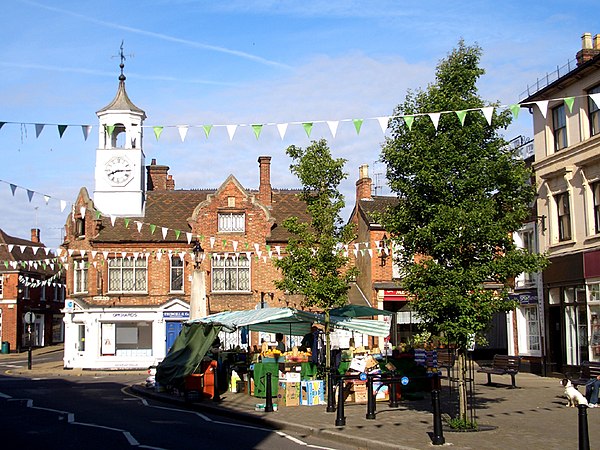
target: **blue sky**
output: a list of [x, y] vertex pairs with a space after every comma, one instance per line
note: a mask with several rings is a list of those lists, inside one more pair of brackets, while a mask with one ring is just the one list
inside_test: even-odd
[[[272, 155], [272, 184], [274, 188], [300, 187], [289, 171], [290, 160], [284, 153], [288, 145], [307, 146], [312, 139], [326, 138], [334, 156], [346, 158], [349, 177], [341, 187], [349, 206], [354, 202], [354, 186], [360, 164], [368, 163], [372, 176], [385, 169], [376, 163], [384, 136], [375, 117], [390, 115], [409, 89], [425, 88], [433, 79], [436, 65], [463, 38], [468, 45], [478, 43], [483, 49], [482, 66], [486, 71], [479, 84], [481, 97], [504, 104], [516, 104], [527, 85], [575, 58], [584, 32], [600, 33], [596, 1], [466, 1], [462, 2], [336, 1], [290, 1], [102, 0], [12, 0], [4, 5], [0, 26], [0, 122], [8, 122], [0, 130], [0, 228], [12, 235], [28, 238], [31, 227], [41, 228], [43, 243], [57, 248], [69, 208], [61, 212], [59, 200], [72, 204], [82, 186], [93, 194], [97, 123], [95, 112], [112, 101], [118, 85], [119, 45], [124, 41], [128, 95], [147, 115], [146, 126], [166, 126], [158, 141], [150, 128], [145, 128], [144, 147], [147, 165], [153, 158], [169, 167], [178, 188], [216, 188], [232, 173], [246, 188], [258, 188], [258, 156]], [[250, 127], [238, 127], [232, 140], [224, 127], [215, 126], [207, 140], [201, 128], [191, 127], [183, 143], [174, 125], [218, 124], [290, 123], [283, 140], [274, 126], [265, 126], [257, 140]], [[505, 136], [509, 139], [520, 134], [532, 136], [530, 115], [524, 110]], [[46, 125], [37, 139], [34, 123], [71, 125], [60, 139], [56, 125]], [[340, 121], [335, 139], [323, 121]], [[315, 122], [310, 138], [296, 122]], [[350, 119], [366, 119], [358, 136]], [[80, 125], [94, 125], [88, 140], [84, 140]], [[9, 183], [19, 186], [13, 196]], [[34, 192], [30, 202], [26, 189]]]

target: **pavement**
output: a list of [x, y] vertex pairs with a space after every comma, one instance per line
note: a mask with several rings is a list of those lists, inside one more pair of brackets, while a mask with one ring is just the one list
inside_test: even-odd
[[[377, 402], [375, 419], [366, 419], [366, 404], [346, 403], [344, 408], [345, 426], [335, 426], [337, 412], [327, 413], [325, 405], [313, 406], [280, 407], [274, 412], [255, 411], [256, 404], [265, 401], [242, 393], [224, 393], [218, 402], [207, 400], [187, 404], [182, 396], [161, 392], [145, 387], [146, 371], [125, 371], [131, 375], [139, 375], [140, 382], [129, 387], [137, 395], [212, 414], [221, 415], [288, 432], [298, 436], [314, 436], [331, 441], [332, 449], [338, 444], [344, 448], [369, 449], [425, 449], [451, 447], [457, 449], [574, 449], [579, 447], [579, 425], [587, 425], [591, 449], [600, 448], [600, 429], [600, 408], [588, 409], [568, 408], [558, 378], [542, 377], [527, 373], [519, 373], [516, 378], [518, 389], [510, 389], [510, 376], [492, 376], [493, 385], [486, 385], [486, 374], [475, 373], [473, 394], [475, 419], [481, 429], [476, 432], [454, 432], [444, 425], [434, 446], [432, 404], [429, 393], [416, 400], [400, 400], [398, 408], [390, 408], [388, 402]], [[61, 361], [35, 362], [50, 352], [62, 352], [62, 346], [34, 350], [32, 370], [9, 362], [27, 360], [27, 353], [0, 355], [0, 367], [12, 366], [3, 373], [9, 376], [44, 377], [69, 377], [98, 374], [107, 375], [123, 375], [124, 371], [96, 371], [64, 370]], [[443, 380], [440, 401], [442, 410], [453, 413], [451, 403], [456, 391], [450, 391], [447, 380]]]

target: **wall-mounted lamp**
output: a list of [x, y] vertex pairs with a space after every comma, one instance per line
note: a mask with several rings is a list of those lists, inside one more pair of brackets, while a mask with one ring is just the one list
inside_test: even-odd
[[381, 241], [380, 263], [381, 268], [382, 267], [386, 266], [387, 260], [389, 256], [389, 240], [385, 233]]

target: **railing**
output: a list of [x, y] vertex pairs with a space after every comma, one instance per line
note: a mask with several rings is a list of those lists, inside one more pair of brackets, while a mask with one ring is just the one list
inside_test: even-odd
[[544, 76], [546, 77], [538, 78], [534, 84], [528, 85], [526, 90], [521, 93], [519, 97], [522, 100], [538, 92], [549, 85], [567, 74], [577, 67], [577, 63], [576, 59], [569, 60], [565, 65], [559, 67], [558, 65], [555, 71], [548, 73]]

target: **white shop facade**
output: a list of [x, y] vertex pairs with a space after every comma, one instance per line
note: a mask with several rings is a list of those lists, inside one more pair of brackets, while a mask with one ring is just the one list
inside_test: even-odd
[[65, 301], [64, 318], [65, 328], [64, 365], [65, 369], [132, 370], [147, 369], [150, 365], [155, 365], [163, 359], [179, 333], [183, 322], [189, 320], [189, 305], [182, 300], [174, 299], [162, 305], [146, 306], [113, 306], [109, 307], [90, 305], [80, 300], [72, 300]]

